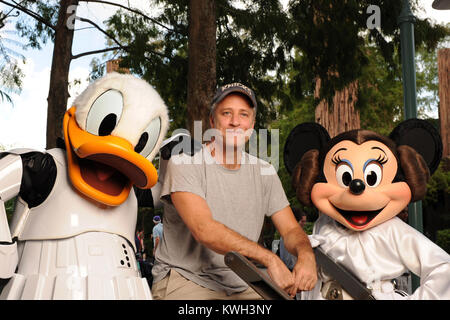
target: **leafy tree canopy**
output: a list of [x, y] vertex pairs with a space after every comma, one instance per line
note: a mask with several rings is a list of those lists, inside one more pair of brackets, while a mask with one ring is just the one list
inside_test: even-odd
[[42, 45], [47, 43], [48, 39], [53, 42], [55, 34], [54, 31], [58, 17], [59, 1], [54, 0], [48, 1], [41, 1], [25, 0], [20, 2], [18, 5], [22, 10], [23, 14], [20, 14], [16, 24], [16, 29], [21, 37], [28, 39], [27, 47], [39, 49], [42, 49]]
[[[261, 106], [256, 127], [265, 126], [282, 112], [294, 108], [295, 100], [312, 94], [317, 77], [321, 78], [321, 98], [331, 99], [335, 92], [366, 73], [365, 68], [377, 68], [374, 64], [370, 65], [371, 47], [376, 49], [383, 61], [379, 61], [394, 78], [399, 74], [399, 56], [400, 34], [398, 20], [402, 7], [402, 1], [359, 1], [355, 0], [337, 1], [326, 0], [290, 1], [286, 11], [277, 0], [241, 1], [217, 1], [216, 21], [217, 25], [217, 84], [239, 81], [252, 87], [256, 92]], [[160, 25], [129, 12], [120, 11], [108, 20], [109, 32], [126, 45], [132, 46], [132, 51], [123, 56], [123, 65], [140, 75], [155, 86], [169, 106], [174, 127], [183, 127], [186, 116], [186, 108], [188, 24], [188, 0], [167, 1], [157, 0], [155, 10], [161, 12], [154, 18]], [[448, 33], [448, 29], [439, 25], [432, 26], [428, 20], [415, 19], [415, 42], [417, 48], [422, 47], [429, 51], [434, 50], [438, 42]], [[371, 4], [380, 7], [380, 28], [367, 29], [367, 20], [370, 16], [366, 11]], [[367, 98], [360, 101], [356, 107], [363, 109], [371, 100]], [[412, 0], [412, 12], [418, 11], [417, 1]], [[363, 80], [362, 94], [375, 89], [368, 89]], [[293, 69], [297, 71], [294, 77], [288, 74]], [[399, 103], [392, 103], [393, 108], [399, 108]], [[391, 92], [392, 99], [397, 92]]]
[[[239, 81], [253, 88], [257, 94], [260, 106], [257, 118], [257, 127], [266, 126], [282, 112], [292, 109], [298, 99], [312, 94], [317, 76], [321, 79], [321, 98], [331, 99], [334, 93], [364, 74], [364, 68], [371, 68], [367, 46], [376, 47], [384, 60], [383, 64], [394, 74], [399, 67], [398, 49], [400, 42], [398, 20], [402, 7], [402, 1], [372, 0], [368, 1], [348, 0], [343, 1], [321, 0], [290, 0], [286, 11], [278, 0], [228, 0], [216, 2], [217, 43], [217, 84]], [[123, 50], [113, 50], [113, 56], [122, 55], [122, 64], [154, 85], [168, 105], [173, 123], [172, 128], [184, 127], [186, 118], [188, 22], [188, 0], [155, 0], [150, 3], [150, 10], [155, 13], [151, 18], [137, 11], [121, 10], [107, 20], [109, 44], [112, 48], [119, 43]], [[20, 35], [28, 39], [28, 46], [38, 48], [49, 40], [54, 40], [54, 26], [56, 25], [59, 1], [40, 1], [24, 0], [19, 3], [24, 13], [18, 19], [16, 27]], [[448, 32], [448, 28], [438, 25], [434, 26], [426, 19], [416, 19], [415, 28], [416, 48], [423, 47], [430, 53]], [[380, 28], [367, 29], [367, 19], [371, 15], [365, 11], [371, 4], [380, 7]], [[357, 106], [362, 110], [370, 99], [361, 99]], [[411, 0], [413, 13], [419, 10], [417, 0]], [[101, 75], [101, 71], [97, 69], [93, 77]], [[93, 68], [97, 68], [99, 63], [94, 61]], [[365, 86], [360, 93], [369, 91]], [[297, 72], [291, 77], [292, 68]], [[103, 2], [86, 0], [81, 2]]]
[[[400, 44], [400, 32], [398, 20], [402, 10], [402, 1], [372, 0], [368, 1], [352, 0], [339, 1], [325, 0], [308, 0], [302, 1], [290, 0], [289, 9], [292, 34], [289, 40], [290, 44], [299, 48], [304, 56], [300, 68], [303, 77], [310, 81], [310, 90], [314, 89], [313, 79], [320, 78], [321, 82], [320, 97], [329, 99], [333, 98], [334, 93], [360, 77], [364, 73], [364, 69], [369, 63], [368, 55], [370, 51], [365, 50], [366, 44], [377, 47], [389, 68], [395, 69], [399, 67], [400, 58], [397, 54]], [[432, 51], [443, 37], [449, 34], [448, 28], [440, 25], [432, 25], [428, 19], [416, 19], [414, 27], [416, 48], [424, 46], [428, 51]], [[380, 10], [380, 28], [367, 28], [367, 21], [370, 16], [366, 10], [370, 5], [376, 5]], [[419, 9], [417, 0], [410, 0], [413, 14]]]
[[[276, 99], [282, 92], [282, 76], [286, 69], [288, 53], [284, 43], [279, 39], [284, 39], [283, 35], [286, 31], [287, 15], [278, 0], [240, 1], [217, 1], [216, 21], [217, 25], [217, 83], [222, 84], [238, 81], [252, 87], [257, 94], [259, 106], [257, 118], [257, 128], [266, 124], [276, 116]], [[184, 127], [186, 118], [188, 21], [188, 0], [166, 1], [158, 0], [157, 4], [162, 6], [161, 13], [154, 18], [166, 27], [162, 27], [141, 19], [132, 13], [121, 11], [108, 20], [109, 31], [126, 44], [133, 44], [133, 50], [123, 57], [122, 65], [130, 68], [132, 72], [140, 75], [155, 86], [169, 106], [171, 118], [173, 121], [172, 128]]]
[[11, 38], [17, 32], [13, 30], [5, 30], [8, 23], [8, 18], [11, 16], [18, 16], [11, 13], [11, 9], [8, 13], [0, 12], [0, 87], [0, 101], [6, 101], [12, 104], [12, 99], [9, 94], [12, 93], [20, 93], [22, 86], [22, 81], [24, 76], [23, 72], [19, 66], [19, 62], [25, 63], [25, 57], [15, 49], [23, 47], [21, 43]]

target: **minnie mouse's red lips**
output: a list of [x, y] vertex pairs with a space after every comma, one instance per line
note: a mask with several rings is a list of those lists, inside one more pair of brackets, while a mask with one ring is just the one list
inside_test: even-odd
[[371, 211], [357, 211], [349, 210], [351, 211], [341, 209], [333, 205], [333, 206], [347, 221], [351, 225], [356, 228], [361, 228], [365, 226], [366, 225], [378, 215], [384, 208], [384, 207], [380, 209]]

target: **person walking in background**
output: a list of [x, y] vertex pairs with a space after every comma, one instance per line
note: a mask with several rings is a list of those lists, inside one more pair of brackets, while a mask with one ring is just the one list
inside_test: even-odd
[[152, 234], [153, 242], [153, 257], [155, 257], [157, 247], [162, 239], [163, 235], [163, 224], [161, 220], [160, 216], [156, 215], [153, 219], [153, 223], [156, 225], [153, 228]]
[[142, 259], [142, 256], [144, 252], [144, 246], [143, 237], [144, 231], [141, 229], [137, 229], [135, 235], [136, 256], [138, 259]]

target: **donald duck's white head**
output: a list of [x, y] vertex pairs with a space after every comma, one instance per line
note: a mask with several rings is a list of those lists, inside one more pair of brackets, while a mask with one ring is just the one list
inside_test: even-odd
[[157, 172], [151, 162], [156, 154], [168, 128], [168, 115], [167, 108], [160, 96], [148, 83], [131, 75], [111, 73], [91, 83], [75, 100], [72, 107], [65, 113], [63, 125], [65, 143], [67, 151], [69, 177], [75, 188], [88, 197], [106, 205], [113, 206], [119, 205], [126, 200], [133, 184], [140, 188], [145, 189], [151, 188], [157, 181]]

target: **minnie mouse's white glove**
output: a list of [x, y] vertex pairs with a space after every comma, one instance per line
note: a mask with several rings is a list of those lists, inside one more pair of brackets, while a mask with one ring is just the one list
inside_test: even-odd
[[394, 288], [393, 284], [389, 282], [384, 282], [381, 286], [380, 290], [373, 290], [372, 295], [378, 300], [407, 300], [409, 295], [402, 291], [394, 289]]

